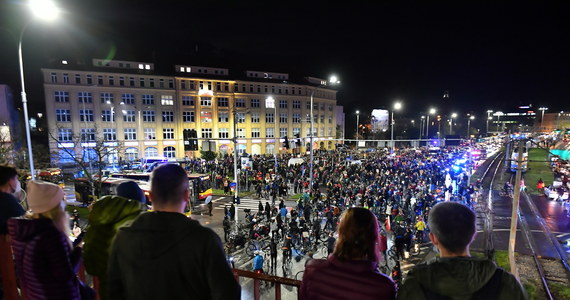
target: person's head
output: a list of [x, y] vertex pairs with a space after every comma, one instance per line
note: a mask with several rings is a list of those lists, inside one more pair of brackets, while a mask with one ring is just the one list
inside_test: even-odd
[[434, 244], [439, 248], [443, 248], [453, 255], [462, 255], [467, 251], [469, 246], [473, 239], [476, 231], [476, 214], [469, 208], [461, 204], [454, 202], [442, 202], [434, 206], [430, 211], [428, 223], [430, 230], [430, 238]]
[[154, 210], [163, 210], [166, 208], [181, 208], [183, 211], [185, 203], [188, 201], [189, 194], [188, 189], [188, 177], [183, 168], [178, 165], [172, 164], [164, 164], [153, 171], [151, 178], [151, 198]]
[[341, 218], [338, 230], [338, 239], [333, 254], [337, 258], [343, 260], [365, 260], [378, 261], [379, 257], [379, 253], [377, 247], [379, 226], [376, 218], [369, 210], [358, 207], [352, 207], [344, 212]]
[[140, 202], [144, 204], [146, 201], [144, 193], [136, 182], [132, 181], [128, 181], [121, 183], [117, 188], [117, 195], [125, 198], [135, 200]]
[[20, 183], [18, 179], [18, 175], [17, 170], [13, 167], [8, 166], [4, 165], [0, 165], [0, 191], [12, 194], [17, 193], [20, 189]]
[[31, 180], [27, 186], [27, 200], [31, 215], [32, 218], [46, 218], [51, 219], [56, 227], [62, 232], [67, 235], [69, 234], [69, 216], [65, 210], [66, 203], [64, 198], [65, 196], [63, 189], [57, 185], [52, 183], [36, 180]]

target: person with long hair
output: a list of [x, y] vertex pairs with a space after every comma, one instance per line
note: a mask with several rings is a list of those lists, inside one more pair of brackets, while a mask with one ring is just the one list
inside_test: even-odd
[[28, 183], [27, 190], [27, 199], [30, 211], [25, 217], [8, 219], [8, 230], [12, 240], [12, 246], [14, 251], [16, 270], [19, 276], [22, 289], [28, 299], [84, 299], [88, 296], [93, 297], [95, 293], [89, 287], [83, 286], [76, 275], [81, 257], [81, 247], [73, 247], [70, 239], [69, 216], [65, 209], [64, 192], [60, 187], [52, 183], [33, 180]]
[[384, 274], [377, 272], [378, 262], [380, 258], [379, 241], [379, 228], [377, 219], [368, 209], [353, 207], [343, 213], [338, 230], [338, 238], [333, 253], [326, 259], [314, 259], [307, 264], [300, 290], [300, 299], [356, 299], [360, 300], [375, 299], [394, 299], [396, 295], [394, 282]]

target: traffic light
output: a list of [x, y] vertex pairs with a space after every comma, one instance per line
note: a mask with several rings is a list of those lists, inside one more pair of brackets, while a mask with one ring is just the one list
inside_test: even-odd
[[287, 149], [289, 149], [289, 141], [287, 136], [284, 137], [283, 147]]

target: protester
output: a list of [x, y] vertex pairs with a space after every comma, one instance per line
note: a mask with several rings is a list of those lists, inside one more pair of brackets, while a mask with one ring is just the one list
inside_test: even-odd
[[58, 186], [52, 183], [40, 181], [30, 181], [27, 186], [27, 200], [31, 213], [27, 216], [8, 220], [8, 229], [11, 237], [16, 269], [18, 273], [22, 290], [28, 299], [93, 299], [95, 292], [80, 282], [76, 274], [81, 258], [81, 247], [73, 247], [69, 237], [70, 232], [69, 223], [69, 216], [65, 210], [64, 191]]
[[431, 210], [428, 225], [430, 229], [429, 238], [437, 248], [440, 256], [434, 260], [415, 266], [408, 274], [398, 295], [399, 300], [414, 299], [496, 299], [500, 300], [515, 299], [529, 299], [525, 291], [515, 277], [509, 273], [499, 268], [490, 260], [470, 257], [469, 247], [474, 238], [476, 230], [476, 215], [472, 210], [461, 204], [453, 202], [446, 202], [435, 205]]
[[15, 168], [7, 166], [0, 166], [0, 235], [7, 235], [7, 228], [6, 221], [10, 218], [24, 215], [25, 211], [19, 203], [17, 199], [14, 195], [19, 194], [21, 189], [20, 182], [18, 179], [18, 174]]
[[117, 196], [109, 195], [101, 198], [93, 203], [89, 217], [85, 235], [84, 256], [84, 263], [87, 273], [98, 277], [99, 281], [99, 295], [102, 300], [108, 299], [107, 284], [107, 269], [111, 245], [113, 239], [121, 227], [128, 226], [145, 210], [145, 205], [146, 201], [144, 193], [135, 181], [127, 181], [120, 184], [117, 188]]
[[300, 299], [395, 299], [395, 286], [391, 279], [377, 271], [379, 256], [377, 244], [379, 240], [379, 229], [376, 217], [367, 209], [355, 207], [346, 210], [342, 217], [338, 231], [339, 237], [332, 255], [325, 259], [313, 259], [306, 266], [300, 290]]
[[152, 172], [150, 197], [153, 205], [153, 211], [144, 213], [137, 218], [130, 227], [121, 228], [113, 243], [109, 262], [108, 285], [111, 299], [240, 299], [240, 288], [229, 267], [219, 237], [211, 230], [201, 226], [198, 222], [187, 217], [183, 214], [189, 198], [187, 173], [180, 166], [173, 164], [164, 164]]

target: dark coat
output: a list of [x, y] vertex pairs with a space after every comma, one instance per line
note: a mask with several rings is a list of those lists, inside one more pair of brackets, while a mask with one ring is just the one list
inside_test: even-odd
[[387, 276], [376, 271], [377, 263], [370, 261], [341, 261], [331, 255], [326, 259], [313, 259], [306, 266], [300, 290], [300, 300], [306, 300], [320, 299], [351, 300], [357, 299], [360, 300], [388, 300], [395, 299], [396, 293], [394, 282]]
[[113, 243], [109, 262], [108, 283], [110, 299], [239, 299], [241, 288], [234, 278], [227, 262], [219, 237], [211, 230], [202, 226], [197, 222], [179, 213], [161, 212], [154, 211], [141, 214], [130, 227], [124, 227], [120, 229]]
[[15, 263], [22, 287], [28, 299], [80, 299], [80, 283], [76, 275], [81, 255], [81, 248], [72, 249], [68, 237], [56, 228], [51, 219], [30, 219], [19, 218], [8, 220], [8, 228], [12, 241], [13, 252], [15, 256]]
[[11, 194], [0, 192], [0, 235], [4, 235], [7, 234], [7, 227], [6, 222], [9, 218], [21, 216], [25, 214], [25, 211], [18, 202], [18, 200]]

